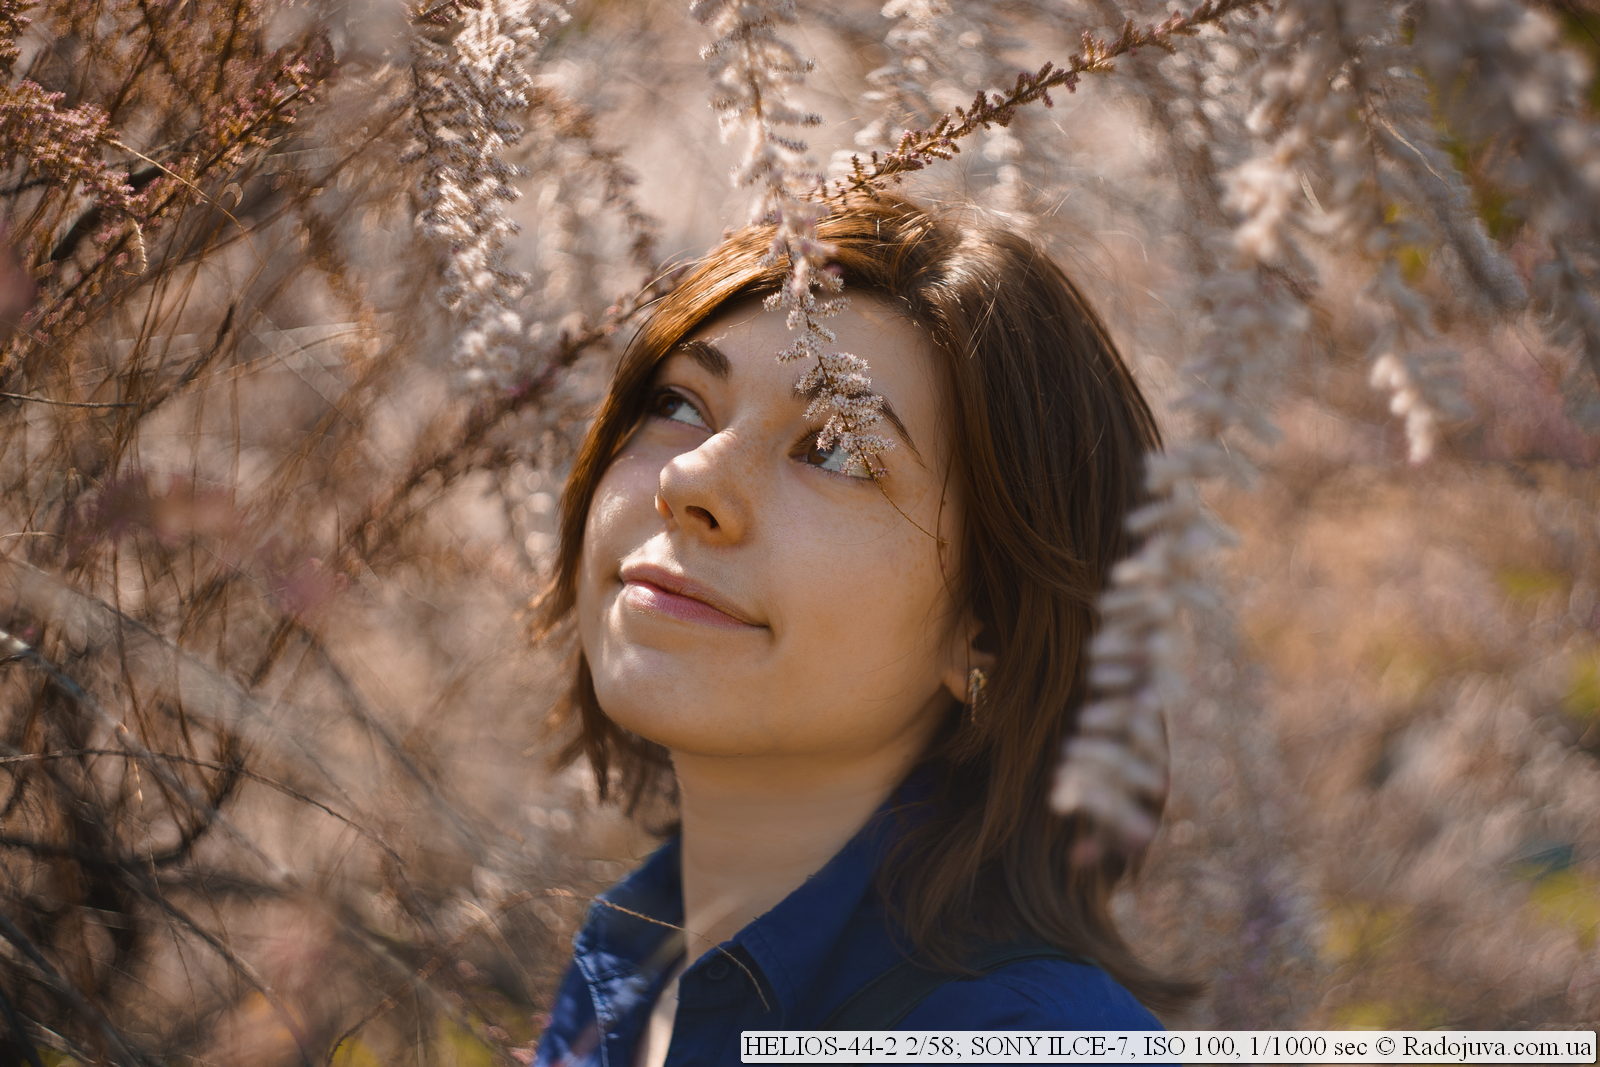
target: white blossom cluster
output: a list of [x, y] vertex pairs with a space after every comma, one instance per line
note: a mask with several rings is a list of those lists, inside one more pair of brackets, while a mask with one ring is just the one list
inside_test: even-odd
[[[1177, 377], [1188, 385], [1173, 407], [1188, 417], [1184, 438], [1145, 459], [1149, 503], [1128, 517], [1129, 531], [1138, 539], [1136, 552], [1115, 567], [1099, 605], [1100, 624], [1089, 650], [1091, 696], [1063, 753], [1050, 803], [1057, 812], [1089, 814], [1101, 830], [1101, 839], [1085, 847], [1085, 860], [1105, 846], [1136, 854], [1151, 840], [1157, 826], [1148, 802], [1166, 793], [1168, 758], [1163, 712], [1192, 698], [1185, 616], [1195, 619], [1203, 631], [1227, 632], [1226, 612], [1215, 582], [1215, 553], [1233, 539], [1200, 500], [1199, 486], [1215, 480], [1246, 482], [1255, 470], [1244, 452], [1227, 444], [1236, 429], [1265, 444], [1279, 435], [1266, 410], [1282, 357], [1308, 322], [1306, 311], [1267, 274], [1268, 257], [1294, 259], [1283, 202], [1293, 193], [1276, 183], [1263, 194], [1230, 201], [1222, 171], [1239, 162], [1224, 155], [1231, 140], [1216, 128], [1232, 116], [1196, 104], [1198, 67], [1179, 56], [1156, 64], [1140, 63], [1138, 90], [1170, 139], [1169, 150], [1194, 188], [1185, 236], [1195, 276], [1194, 306], [1201, 313], [1200, 337]], [[1237, 69], [1248, 64], [1237, 44], [1217, 42], [1209, 49], [1214, 62]], [[1116, 13], [1110, 3], [1098, 5], [1107, 15]]]
[[415, 37], [412, 157], [423, 163], [417, 228], [441, 251], [444, 261], [440, 299], [451, 314], [456, 328], [452, 357], [469, 384], [508, 387], [526, 367], [529, 337], [518, 306], [528, 279], [506, 265], [505, 245], [517, 228], [503, 206], [520, 195], [513, 183], [522, 170], [505, 157], [525, 132], [519, 120], [529, 106], [534, 86], [527, 66], [550, 29], [568, 19], [562, 5], [544, 0], [486, 0], [478, 7], [462, 7], [453, 33], [437, 36], [421, 25]]
[[[1465, 129], [1511, 130], [1533, 150], [1507, 156], [1508, 185], [1533, 190], [1529, 218], [1551, 241], [1555, 253], [1545, 273], [1550, 303], [1589, 353], [1600, 353], [1599, 304], [1581, 265], [1600, 243], [1600, 143], [1593, 130], [1569, 115], [1585, 81], [1581, 62], [1559, 51], [1550, 20], [1515, 3], [1490, 0], [1432, 5], [1411, 46], [1396, 7], [1376, 0], [1287, 0], [1256, 39], [1255, 97], [1241, 117], [1237, 95], [1212, 84], [1174, 93], [1154, 77], [1142, 90], [1163, 126], [1205, 162], [1187, 168], [1203, 210], [1212, 186], [1216, 221], [1234, 229], [1226, 247], [1213, 237], [1191, 237], [1199, 283], [1195, 303], [1206, 315], [1205, 339], [1179, 376], [1192, 385], [1175, 406], [1190, 417], [1187, 439], [1150, 460], [1147, 484], [1154, 502], [1130, 518], [1130, 531], [1145, 538], [1141, 551], [1118, 568], [1102, 604], [1103, 626], [1091, 650], [1091, 682], [1096, 695], [1065, 755], [1052, 803], [1059, 809], [1091, 811], [1127, 844], [1147, 840], [1155, 825], [1137, 799], [1160, 790], [1165, 763], [1159, 711], [1182, 697], [1186, 679], [1178, 621], [1184, 610], [1216, 605], [1207, 555], [1227, 537], [1202, 506], [1193, 486], [1219, 478], [1242, 483], [1254, 467], [1223, 439], [1235, 426], [1266, 443], [1277, 434], [1263, 410], [1285, 354], [1309, 323], [1303, 296], [1317, 281], [1312, 242], [1368, 271], [1353, 308], [1374, 325], [1369, 344], [1372, 383], [1390, 393], [1392, 410], [1403, 419], [1412, 462], [1424, 461], [1436, 446], [1441, 410], [1462, 413], [1433, 368], [1454, 358], [1440, 343], [1430, 304], [1406, 279], [1401, 256], [1428, 249], [1452, 279], [1463, 311], [1510, 312], [1527, 300], [1514, 267], [1491, 239], [1476, 212], [1466, 180], [1445, 147], [1417, 61], [1440, 83], [1453, 85], [1462, 69], [1493, 72], [1456, 101]], [[1238, 137], [1217, 128], [1241, 119], [1259, 150], [1214, 170], [1216, 152]], [[1219, 44], [1213, 52], [1229, 70], [1243, 67], [1237, 46]]]
[[[1403, 278], [1398, 258], [1404, 250], [1431, 247], [1431, 234], [1403, 197], [1407, 190], [1397, 182], [1372, 130], [1389, 124], [1374, 73], [1404, 62], [1396, 42], [1401, 31], [1391, 6], [1367, 0], [1340, 0], [1336, 3], [1301, 3], [1282, 6], [1274, 22], [1272, 51], [1283, 61], [1263, 74], [1263, 97], [1249, 117], [1249, 129], [1268, 149], [1240, 170], [1231, 190], [1235, 206], [1261, 205], [1255, 225], [1243, 233], [1263, 262], [1273, 263], [1280, 241], [1263, 239], [1268, 220], [1285, 219], [1303, 232], [1347, 251], [1371, 270], [1358, 301], [1377, 325], [1368, 349], [1373, 386], [1389, 391], [1392, 411], [1403, 419], [1412, 462], [1425, 462], [1437, 445], [1441, 398], [1431, 385], [1427, 362], [1450, 358], [1437, 347], [1437, 333], [1428, 305]], [[1305, 173], [1319, 178], [1319, 191], [1307, 193], [1302, 183]]]
[[1224, 232], [1212, 252], [1218, 267], [1202, 271], [1195, 304], [1205, 315], [1204, 335], [1181, 375], [1192, 386], [1174, 405], [1189, 415], [1194, 429], [1186, 439], [1146, 458], [1149, 503], [1128, 516], [1129, 531], [1141, 540], [1139, 550], [1113, 568], [1110, 585], [1099, 601], [1100, 626], [1089, 648], [1091, 696], [1065, 749], [1050, 802], [1056, 811], [1089, 813], [1116, 848], [1135, 853], [1152, 839], [1157, 824], [1145, 801], [1166, 793], [1167, 754], [1162, 710], [1181, 705], [1190, 688], [1182, 620], [1185, 614], [1214, 622], [1225, 613], [1213, 581], [1215, 553], [1233, 538], [1205, 507], [1198, 486], [1219, 478], [1243, 482], [1254, 470], [1242, 451], [1228, 448], [1226, 437], [1237, 427], [1266, 442], [1278, 435], [1259, 402], [1264, 382], [1276, 376], [1275, 358], [1306, 321], [1305, 310], [1263, 284], [1259, 269]]
[[703, 51], [714, 83], [713, 107], [719, 112], [725, 137], [741, 129], [749, 134], [749, 147], [734, 176], [736, 186], [757, 188], [751, 221], [775, 225], [770, 254], [773, 262], [787, 261], [790, 270], [786, 285], [766, 301], [769, 308], [784, 309], [795, 340], [777, 355], [782, 360], [810, 360], [815, 363], [796, 386], [813, 397], [805, 417], [825, 421], [817, 441], [821, 449], [840, 448], [860, 466], [881, 472], [880, 455], [892, 447], [892, 439], [869, 430], [881, 417], [881, 398], [872, 390], [866, 361], [852, 354], [828, 351], [837, 338], [821, 321], [842, 307], [841, 280], [826, 267], [832, 248], [816, 236], [823, 205], [805, 195], [822, 181], [806, 143], [787, 130], [820, 124], [820, 117], [792, 106], [785, 94], [801, 85], [813, 64], [778, 34], [778, 26], [795, 22], [794, 0], [694, 0], [690, 12], [716, 36]]
[[[1213, 943], [1157, 921], [1147, 935], [1177, 942], [1213, 979], [1212, 1025], [1259, 1025], [1262, 1019], [1292, 1017], [1309, 1007], [1306, 990], [1322, 988], [1316, 952], [1317, 903], [1297, 836], [1292, 787], [1282, 780], [1284, 756], [1235, 626], [1217, 564], [1218, 548], [1234, 537], [1206, 507], [1198, 491], [1207, 483], [1252, 481], [1256, 470], [1238, 437], [1269, 445], [1280, 436], [1269, 414], [1287, 363], [1312, 320], [1283, 267], [1270, 268], [1239, 246], [1241, 229], [1276, 246], [1283, 261], [1305, 266], [1293, 234], [1281, 231], [1283, 214], [1263, 218], [1226, 208], [1227, 175], [1251, 157], [1244, 121], [1259, 93], [1252, 34], [1236, 32], [1199, 41], [1173, 55], [1132, 57], [1118, 83], [1145, 106], [1165, 157], [1147, 165], [1174, 176], [1183, 195], [1150, 224], [1171, 234], [1190, 288], [1191, 325], [1173, 347], [1185, 352], [1166, 452], [1148, 458], [1149, 505], [1130, 519], [1144, 538], [1133, 557], [1117, 570], [1100, 605], [1102, 624], [1090, 651], [1091, 697], [1063, 754], [1053, 798], [1060, 810], [1087, 813], [1104, 833], [1083, 852], [1109, 847], [1137, 852], [1155, 830], [1150, 801], [1173, 791], [1164, 811], [1176, 846], [1159, 854], [1166, 876], [1184, 884], [1185, 907], [1211, 915], [1230, 951], [1210, 956]], [[1173, 745], [1184, 752], [1181, 781], [1169, 784], [1164, 714], [1172, 714]], [[1196, 808], [1229, 830], [1208, 829], [1203, 844], [1194, 838]], [[1122, 17], [1118, 5], [1106, 0], [1096, 8], [1111, 25]], [[1158, 204], [1144, 193], [1144, 212]]]
[[[1389, 390], [1394, 413], [1403, 416], [1413, 461], [1425, 460], [1437, 440], [1437, 412], [1424, 388], [1418, 353], [1406, 343], [1435, 336], [1427, 304], [1403, 281], [1396, 258], [1400, 248], [1429, 240], [1419, 224], [1385, 217], [1396, 196], [1368, 129], [1374, 103], [1363, 91], [1360, 61], [1393, 61], [1396, 57], [1353, 55], [1396, 31], [1381, 6], [1364, 0], [1283, 3], [1259, 42], [1255, 100], [1229, 100], [1249, 109], [1242, 122], [1261, 149], [1219, 171], [1211, 149], [1234, 138], [1218, 136], [1217, 123], [1241, 118], [1191, 103], [1193, 94], [1174, 92], [1165, 77], [1151, 77], [1144, 91], [1157, 116], [1191, 155], [1189, 178], [1213, 192], [1207, 213], [1217, 224], [1208, 235], [1194, 237], [1195, 306], [1205, 314], [1203, 339], [1179, 375], [1190, 386], [1173, 406], [1189, 417], [1186, 439], [1147, 459], [1147, 488], [1152, 502], [1129, 518], [1129, 531], [1143, 540], [1138, 553], [1118, 566], [1100, 605], [1103, 622], [1091, 649], [1090, 683], [1094, 694], [1065, 753], [1051, 802], [1059, 811], [1088, 811], [1127, 849], [1148, 842], [1156, 826], [1141, 799], [1165, 789], [1166, 752], [1160, 714], [1183, 699], [1188, 682], [1182, 615], [1195, 612], [1207, 627], [1226, 625], [1212, 577], [1212, 554], [1231, 537], [1206, 510], [1195, 487], [1219, 479], [1242, 485], [1255, 471], [1246, 455], [1225, 442], [1236, 428], [1265, 444], [1278, 436], [1264, 408], [1282, 371], [1280, 358], [1308, 325], [1307, 308], [1286, 296], [1274, 277], [1315, 273], [1301, 238], [1332, 242], [1374, 266], [1362, 296], [1378, 326], [1370, 348], [1373, 384]], [[1515, 299], [1505, 268], [1483, 242], [1463, 238], [1482, 277], [1494, 278], [1507, 299]], [[1241, 61], [1231, 44], [1215, 49], [1237, 68]], [[1307, 172], [1323, 179], [1321, 196], [1308, 192]]]
[[[1512, 316], [1528, 301], [1516, 267], [1490, 234], [1446, 136], [1460, 134], [1471, 144], [1536, 146], [1478, 155], [1495, 188], [1524, 192], [1519, 210], [1552, 249], [1539, 294], [1592, 359], [1600, 360], [1600, 317], [1592, 271], [1600, 218], [1600, 137], [1574, 115], [1587, 77], [1583, 62], [1561, 47], [1550, 18], [1517, 3], [1395, 5], [1373, 0], [1284, 0], [1263, 33], [1238, 32], [1144, 66], [1118, 85], [1141, 94], [1168, 135], [1183, 198], [1174, 235], [1190, 245], [1202, 340], [1179, 370], [1184, 436], [1148, 466], [1152, 504], [1131, 518], [1130, 528], [1146, 538], [1139, 552], [1115, 571], [1091, 654], [1092, 696], [1063, 760], [1052, 800], [1058, 810], [1086, 812], [1108, 830], [1113, 846], [1137, 849], [1155, 829], [1143, 800], [1166, 789], [1163, 709], [1183, 708], [1189, 787], [1253, 829], [1231, 840], [1212, 840], [1188, 879], [1270, 887], [1242, 960], [1218, 973], [1218, 1009], [1237, 1010], [1306, 983], [1292, 974], [1320, 968], [1315, 895], [1303, 873], [1315, 860], [1295, 853], [1294, 820], [1262, 799], [1294, 793], [1272, 777], [1280, 763], [1267, 723], [1245, 694], [1207, 692], [1205, 679], [1240, 661], [1216, 577], [1215, 546], [1228, 540], [1194, 490], [1208, 481], [1246, 482], [1255, 470], [1247, 454], [1224, 443], [1240, 431], [1266, 444], [1277, 435], [1267, 411], [1317, 312], [1365, 335], [1374, 384], [1388, 392], [1416, 462], [1434, 449], [1441, 416], [1462, 413], [1434, 366], [1457, 359], [1440, 338], [1435, 316], [1476, 324]], [[1356, 270], [1356, 293], [1318, 276], [1330, 267]], [[1237, 869], [1204, 875], [1214, 856]], [[1231, 791], [1250, 799], [1231, 808], [1220, 797]], [[1208, 659], [1186, 662], [1192, 640]], [[1434, 278], [1415, 280], [1424, 264]]]

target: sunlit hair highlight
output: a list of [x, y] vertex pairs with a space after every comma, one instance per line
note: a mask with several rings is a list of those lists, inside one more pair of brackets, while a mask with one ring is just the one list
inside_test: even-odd
[[[1109, 897], [1129, 865], [1113, 855], [1076, 867], [1069, 861], [1074, 845], [1090, 832], [1081, 815], [1063, 818], [1048, 808], [1051, 776], [1085, 698], [1087, 645], [1096, 621], [1095, 602], [1114, 564], [1131, 550], [1123, 519], [1143, 498], [1143, 455], [1161, 444], [1154, 417], [1101, 321], [1075, 286], [1045, 252], [1018, 235], [971, 219], [940, 216], [901, 197], [848, 199], [820, 224], [819, 236], [833, 246], [847, 295], [871, 295], [899, 309], [930, 337], [951, 397], [952, 471], [964, 508], [958, 568], [951, 591], [984, 625], [977, 645], [995, 656], [978, 724], [968, 723], [955, 702], [922, 758], [936, 785], [922, 818], [914, 819], [878, 872], [880, 896], [927, 964], [957, 972], [964, 947], [1028, 934], [1095, 960], [1144, 1003], [1161, 1011], [1194, 997], [1195, 984], [1163, 977], [1136, 959], [1114, 925]], [[562, 500], [557, 565], [536, 614], [545, 634], [570, 627], [587, 513], [600, 479], [642, 415], [656, 367], [674, 347], [732, 303], [771, 294], [784, 283], [785, 264], [768, 262], [770, 228], [738, 230], [696, 265], [655, 310], [626, 351], [578, 456]], [[588, 665], [577, 649], [571, 690], [552, 712], [561, 767], [586, 758], [602, 794], [634, 813], [648, 797], [674, 797], [666, 750], [612, 723], [597, 704]]]

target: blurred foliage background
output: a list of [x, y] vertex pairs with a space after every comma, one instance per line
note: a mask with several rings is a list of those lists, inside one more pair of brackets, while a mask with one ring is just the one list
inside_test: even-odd
[[[562, 687], [569, 645], [528, 640], [526, 610], [553, 548], [551, 518], [571, 453], [620, 347], [676, 266], [746, 219], [699, 52], [710, 38], [677, 3], [329, 0], [0, 0], [0, 1004], [0, 1061], [24, 1063], [527, 1063], [585, 903], [652, 848], [650, 833], [594, 805], [584, 776], [550, 774], [542, 718]], [[997, 214], [1045, 244], [1092, 297], [1164, 415], [1176, 456], [1225, 456], [1250, 468], [1247, 478], [1196, 465], [1197, 514], [1233, 530], [1234, 548], [1201, 552], [1168, 579], [1211, 607], [1186, 623], [1180, 698], [1168, 701], [1174, 795], [1144, 871], [1120, 903], [1134, 943], [1159, 965], [1210, 980], [1211, 994], [1177, 1025], [1228, 1028], [1600, 1026], [1600, 319], [1594, 282], [1600, 263], [1600, 7], [1590, 0], [1283, 0], [1185, 9], [1197, 29], [1087, 67], [1080, 83], [975, 129], [948, 161], [925, 156], [905, 190], [953, 209]], [[781, 32], [816, 64], [795, 97], [823, 120], [803, 135], [843, 181], [848, 161], [1053, 61], [1060, 68], [1170, 14], [1162, 2], [897, 2], [804, 4]]]

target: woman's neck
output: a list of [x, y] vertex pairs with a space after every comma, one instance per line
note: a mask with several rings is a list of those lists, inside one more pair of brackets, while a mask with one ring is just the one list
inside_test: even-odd
[[860, 763], [773, 762], [751, 757], [705, 757], [674, 753], [682, 822], [682, 883], [688, 959], [692, 961], [731, 936], [786, 897], [826, 863], [858, 831], [908, 771], [911, 761], [907, 753]]

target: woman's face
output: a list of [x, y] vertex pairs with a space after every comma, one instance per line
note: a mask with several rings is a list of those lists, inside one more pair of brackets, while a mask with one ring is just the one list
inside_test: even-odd
[[960, 502], [944, 483], [950, 457], [949, 407], [930, 343], [922, 331], [875, 298], [856, 296], [828, 324], [839, 336], [835, 347], [866, 359], [875, 391], [886, 398], [900, 424], [886, 417], [874, 428], [898, 441], [882, 458], [890, 472], [877, 483], [840, 451], [821, 452], [794, 383], [807, 366], [775, 357], [792, 340], [783, 315], [752, 302], [733, 306], [672, 351], [657, 368], [643, 418], [601, 479], [588, 515], [576, 590], [580, 634], [600, 706], [613, 721], [676, 752], [708, 755], [861, 757], [923, 741], [964, 685], [970, 629], [947, 589], [959, 536]]

